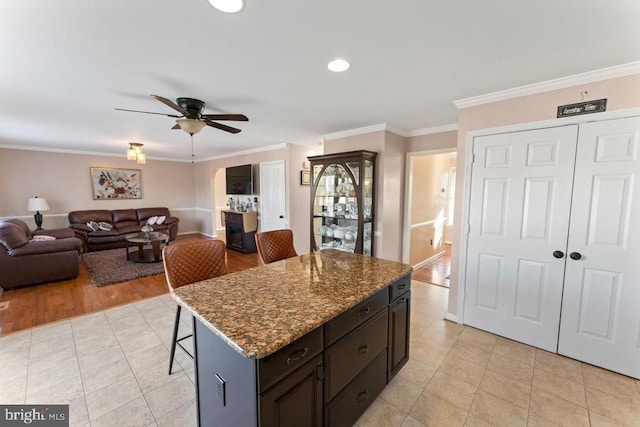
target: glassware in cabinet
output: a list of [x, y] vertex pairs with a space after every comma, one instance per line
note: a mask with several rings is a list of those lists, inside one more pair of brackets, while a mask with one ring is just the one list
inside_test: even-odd
[[334, 249], [373, 255], [373, 249], [375, 178], [374, 172], [376, 153], [368, 151], [355, 151], [353, 152], [332, 154], [309, 157], [312, 173], [311, 204], [311, 250]]

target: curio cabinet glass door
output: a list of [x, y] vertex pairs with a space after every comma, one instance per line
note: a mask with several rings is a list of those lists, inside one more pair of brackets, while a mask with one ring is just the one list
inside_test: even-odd
[[373, 256], [374, 243], [375, 197], [374, 199], [375, 176], [374, 172], [376, 153], [368, 151], [354, 151], [350, 152], [322, 155], [309, 157], [311, 169], [312, 186], [311, 193], [311, 251], [333, 249]]

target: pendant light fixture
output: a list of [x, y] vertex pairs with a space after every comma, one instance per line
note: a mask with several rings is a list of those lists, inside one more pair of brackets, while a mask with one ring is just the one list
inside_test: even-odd
[[127, 150], [127, 160], [135, 160], [139, 164], [146, 164], [146, 156], [143, 150], [143, 144], [139, 143], [129, 143], [130, 147]]

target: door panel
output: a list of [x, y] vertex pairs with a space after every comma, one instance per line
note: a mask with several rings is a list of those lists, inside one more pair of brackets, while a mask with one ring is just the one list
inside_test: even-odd
[[640, 379], [640, 257], [640, 186], [637, 182], [640, 165], [638, 149], [640, 142], [640, 118], [623, 119], [589, 123], [580, 126], [572, 205], [572, 213], [567, 252], [580, 253], [581, 259], [567, 259], [559, 344], [559, 353]]
[[475, 158], [472, 171], [464, 321], [469, 325], [555, 352], [557, 344], [565, 260], [552, 257], [555, 250], [566, 251], [566, 246], [577, 135], [577, 126], [562, 127], [475, 138], [473, 151]]
[[543, 262], [519, 259], [517, 287], [516, 288], [516, 304], [514, 316], [523, 319], [540, 323], [542, 322], [542, 306], [544, 299], [544, 285], [547, 281], [547, 264]]
[[288, 228], [288, 223], [285, 217], [286, 210], [285, 191], [285, 165], [284, 161], [260, 162], [260, 192], [261, 196], [260, 219], [260, 231], [262, 232], [279, 229]]

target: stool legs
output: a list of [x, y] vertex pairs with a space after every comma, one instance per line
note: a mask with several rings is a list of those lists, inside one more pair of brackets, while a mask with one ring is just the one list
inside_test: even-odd
[[172, 372], [172, 367], [175, 355], [179, 325], [181, 310], [181, 306], [177, 305], [173, 334], [171, 348], [170, 358], [169, 371], [170, 376]]

